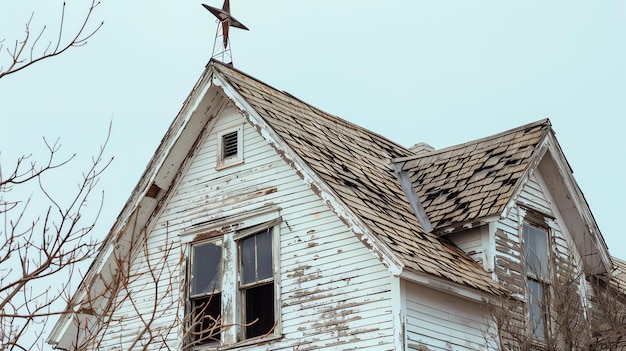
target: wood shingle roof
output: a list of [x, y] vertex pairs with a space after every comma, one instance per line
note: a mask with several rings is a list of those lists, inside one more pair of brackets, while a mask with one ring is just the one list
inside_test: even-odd
[[462, 224], [486, 217], [501, 214], [510, 200], [523, 175], [529, 168], [535, 155], [538, 151], [537, 147], [551, 129], [550, 121], [546, 119], [488, 137], [439, 150], [423, 153], [395, 161], [404, 163], [402, 169], [408, 173], [431, 223], [436, 231], [440, 231], [449, 226]]
[[392, 159], [414, 155], [411, 151], [379, 135], [320, 110], [284, 92], [279, 91], [243, 73], [217, 62], [212, 62], [213, 67], [254, 110], [260, 115], [321, 179], [329, 185], [347, 207], [365, 223], [372, 234], [382, 241], [404, 263], [404, 269], [419, 273], [425, 273], [485, 292], [500, 295], [503, 290], [484, 269], [452, 244], [421, 228], [390, 166]]

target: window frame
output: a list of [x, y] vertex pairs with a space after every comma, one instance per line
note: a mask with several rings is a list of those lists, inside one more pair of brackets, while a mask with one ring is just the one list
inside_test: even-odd
[[[216, 133], [217, 155], [216, 166], [216, 170], [220, 170], [226, 168], [236, 165], [244, 163], [243, 130], [244, 132], [243, 124], [236, 127], [225, 129]], [[224, 147], [224, 138], [232, 133], [236, 133], [237, 139], [237, 151], [235, 155], [225, 156], [226, 151]]]
[[[551, 232], [549, 226], [545, 225], [540, 225], [533, 221], [525, 221], [522, 223], [521, 234], [522, 250], [526, 289], [527, 309], [526, 315], [530, 329], [530, 334], [534, 340], [541, 342], [545, 342], [549, 335], [550, 328], [549, 323], [549, 298], [551, 282]], [[541, 262], [545, 262], [546, 268], [539, 266], [540, 273], [537, 269], [529, 270], [529, 263], [528, 244], [531, 240], [527, 238], [527, 234], [526, 228], [544, 234], [545, 242], [545, 259], [539, 257], [534, 261]], [[541, 320], [537, 323], [534, 314], [539, 312]], [[540, 296], [535, 296], [535, 291], [537, 291], [537, 286]], [[539, 256], [537, 250], [533, 250], [535, 256]], [[536, 284], [535, 290], [531, 285]], [[533, 232], [528, 231], [528, 236]]]
[[[238, 292], [238, 301], [240, 308], [239, 318], [243, 327], [239, 329], [239, 339], [243, 341], [271, 335], [276, 328], [279, 318], [277, 318], [277, 306], [279, 305], [277, 299], [277, 288], [276, 279], [277, 271], [276, 258], [274, 250], [275, 244], [275, 225], [261, 225], [262, 228], [251, 228], [236, 234], [235, 240], [237, 244], [237, 250], [238, 256], [237, 260], [238, 270], [237, 288]], [[252, 289], [259, 288], [272, 284], [273, 312], [274, 325], [267, 332], [259, 335], [248, 336], [249, 329], [247, 316], [248, 308], [246, 300], [247, 292]], [[252, 238], [257, 238], [258, 236], [269, 232], [270, 237], [271, 269], [271, 277], [267, 278], [258, 278], [259, 248], [259, 244], [255, 239], [255, 267], [254, 272], [255, 276], [253, 282], [244, 282], [243, 262], [243, 242]]]
[[[219, 312], [218, 319], [221, 319], [223, 314], [222, 299], [223, 287], [222, 287], [224, 271], [224, 243], [221, 237], [191, 243], [191, 250], [188, 281], [188, 295], [187, 299], [189, 304], [189, 314], [191, 318], [188, 322], [187, 328], [190, 328], [195, 320], [194, 316], [196, 307], [196, 301], [202, 300], [208, 297], [212, 299], [219, 294]], [[204, 246], [214, 244], [220, 247], [220, 258], [216, 268], [219, 270], [217, 278], [215, 278], [209, 283], [214, 285], [212, 292], [194, 293], [196, 281], [195, 268], [199, 264], [196, 260], [196, 248]], [[202, 345], [221, 344], [223, 337], [220, 329], [218, 338], [212, 340], [208, 340], [204, 342], [198, 341], [193, 333], [189, 335], [189, 342], [199, 346]], [[219, 289], [215, 288], [219, 284]]]
[[[222, 323], [228, 327], [221, 330], [220, 343], [198, 343], [197, 346], [213, 348], [220, 346], [239, 346], [276, 339], [282, 337], [281, 330], [280, 282], [280, 225], [283, 219], [276, 213], [268, 210], [267, 214], [254, 218], [243, 218], [238, 222], [242, 225], [234, 225], [230, 228], [244, 228], [239, 230], [230, 229], [208, 239], [206, 235], [197, 235], [204, 238], [196, 241], [186, 241], [190, 250], [186, 299], [189, 307], [188, 313], [193, 312], [192, 298], [198, 298], [199, 295], [192, 295], [194, 281], [193, 276], [195, 260], [194, 253], [195, 247], [211, 243], [221, 242], [222, 252], [221, 267], [222, 271], [221, 290], [221, 307]], [[273, 288], [273, 311], [274, 325], [272, 330], [267, 334], [246, 338], [246, 328], [242, 322], [246, 320], [245, 315], [245, 310], [239, 283], [241, 279], [239, 245], [241, 241], [264, 230], [269, 230], [271, 234], [270, 244], [272, 257], [271, 268], [271, 278], [261, 281], [266, 285], [271, 283]], [[190, 338], [184, 342], [194, 343], [194, 339]], [[206, 226], [202, 232], [209, 233], [209, 229]]]

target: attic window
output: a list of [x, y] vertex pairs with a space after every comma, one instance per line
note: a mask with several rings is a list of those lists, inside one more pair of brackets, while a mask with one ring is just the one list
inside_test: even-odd
[[217, 133], [217, 170], [242, 163], [243, 163], [243, 126], [230, 129]]

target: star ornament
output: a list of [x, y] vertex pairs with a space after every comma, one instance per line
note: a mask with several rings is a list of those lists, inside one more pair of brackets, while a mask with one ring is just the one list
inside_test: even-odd
[[206, 8], [210, 12], [220, 21], [222, 26], [223, 40], [224, 49], [227, 49], [228, 41], [229, 29], [231, 26], [237, 28], [248, 30], [248, 28], [235, 18], [230, 15], [230, 9], [229, 0], [225, 0], [223, 4], [222, 9], [217, 8], [204, 4], [201, 5]]

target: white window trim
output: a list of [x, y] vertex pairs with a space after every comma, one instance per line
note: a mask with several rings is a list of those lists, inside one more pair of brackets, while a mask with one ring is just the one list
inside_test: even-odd
[[[246, 228], [239, 231], [235, 231], [233, 237], [235, 245], [234, 249], [239, 253], [238, 241], [243, 239], [251, 235], [268, 228], [272, 228], [272, 261], [274, 293], [274, 316], [276, 324], [272, 332], [265, 336], [243, 339], [243, 329], [246, 327], [237, 328], [238, 338], [242, 344], [251, 343], [256, 343], [260, 341], [266, 341], [278, 338], [282, 335], [281, 319], [280, 286], [280, 224], [283, 218], [279, 217], [275, 219], [250, 228]], [[239, 280], [240, 276], [239, 267], [239, 255], [237, 255], [236, 266], [237, 264], [237, 279], [235, 282], [237, 293], [237, 306], [243, 306], [243, 294], [239, 286]], [[243, 325], [245, 322], [245, 310], [238, 308], [239, 312], [237, 318], [238, 325]]]
[[[244, 163], [243, 132], [243, 124], [236, 127], [223, 130], [216, 133], [217, 153], [216, 166], [216, 170], [221, 170], [226, 168]], [[224, 158], [223, 141], [223, 137], [228, 134], [233, 132], [237, 132], [237, 155], [226, 158]]]
[[[190, 258], [190, 266], [188, 270], [187, 282], [188, 286], [188, 290], [186, 298], [190, 309], [188, 313], [194, 313], [193, 309], [192, 296], [192, 285], [195, 284], [194, 279], [193, 273], [194, 269], [193, 265], [195, 262], [195, 247], [204, 245], [212, 243], [218, 243], [222, 248], [222, 267], [221, 265], [222, 283], [223, 283], [224, 277], [224, 262], [223, 257], [225, 256], [224, 251], [224, 240], [220, 237], [216, 237], [205, 240], [200, 240], [196, 242], [191, 243], [189, 248]], [[223, 343], [223, 333], [220, 333], [220, 341], [207, 342], [207, 343], [199, 345], [195, 347], [216, 347]], [[222, 294], [223, 284], [221, 284], [219, 291], [215, 292], [216, 293]], [[205, 296], [212, 295], [212, 294], [205, 294]], [[226, 324], [223, 321], [222, 324]], [[189, 326], [185, 326], [186, 328]], [[222, 308], [223, 311], [223, 305]]]
[[[531, 279], [542, 284], [542, 300], [547, 295], [551, 293], [550, 289], [544, 289], [544, 285], [550, 287], [552, 283], [551, 278], [551, 269], [550, 264], [552, 257], [551, 243], [552, 231], [549, 222], [550, 218], [544, 216], [545, 225], [526, 219], [528, 211], [523, 207], [518, 207], [520, 217], [519, 222], [519, 238], [521, 245], [521, 252], [524, 258], [523, 263], [524, 276], [525, 294], [527, 304], [526, 309], [526, 318], [529, 326], [532, 326], [532, 323], [530, 313], [530, 305], [532, 297], [527, 281], [529, 279]], [[526, 264], [526, 258], [524, 254], [526, 244], [523, 239], [524, 226], [527, 226], [544, 229], [546, 235], [548, 271], [547, 272], [548, 277], [543, 279], [532, 274], [528, 274]], [[540, 344], [544, 343], [546, 341], [535, 338], [534, 331], [530, 330], [531, 335], [534, 341]], [[551, 330], [549, 316], [546, 316], [544, 322], [546, 325], [546, 329]], [[544, 335], [544, 339], [550, 336]]]
[[[214, 343], [199, 345], [195, 348], [209, 350], [219, 348], [240, 346], [273, 340], [282, 337], [282, 329], [280, 295], [280, 225], [282, 218], [274, 211], [260, 217], [240, 219], [241, 223], [245, 223], [241, 230], [232, 230], [220, 236], [204, 240], [192, 241], [187, 241], [191, 249], [194, 246], [222, 240], [222, 253], [223, 257], [222, 266], [223, 273], [221, 290], [222, 324], [228, 326], [221, 331], [221, 344]], [[239, 252], [238, 241], [257, 232], [272, 227], [272, 244], [274, 288], [274, 314], [276, 322], [273, 332], [265, 336], [243, 339], [242, 325], [245, 320], [242, 304], [239, 286]], [[190, 302], [190, 296], [186, 295], [186, 300]], [[193, 267], [190, 267], [189, 272], [193, 271]]]
[[222, 235], [239, 229], [244, 230], [279, 218], [282, 208], [271, 204], [267, 204], [250, 209], [242, 213], [238, 208], [232, 211], [207, 214], [207, 216], [198, 218], [189, 222], [187, 227], [182, 229], [179, 233], [180, 241], [185, 244], [194, 241], [196, 237], [210, 232], [219, 233], [218, 235]]

